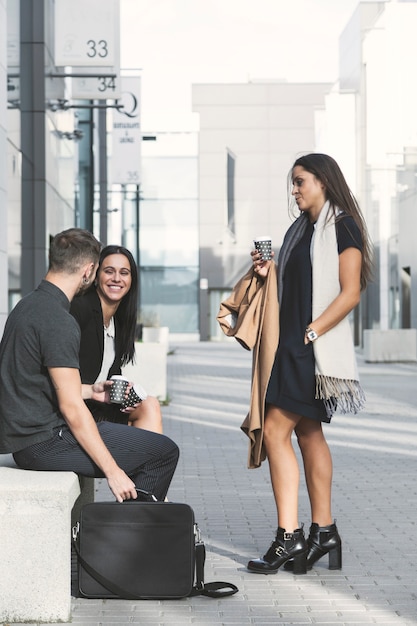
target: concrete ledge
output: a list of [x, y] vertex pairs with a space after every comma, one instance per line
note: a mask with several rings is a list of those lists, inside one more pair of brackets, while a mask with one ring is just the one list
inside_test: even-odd
[[78, 499], [78, 507], [89, 498], [93, 499], [94, 479], [81, 479], [85, 490], [81, 499], [80, 482], [77, 475], [71, 472], [42, 472], [21, 470], [16, 467], [11, 455], [0, 455], [0, 553], [1, 557], [0, 578], [0, 622], [47, 622], [70, 621], [71, 599], [71, 512]]
[[123, 368], [123, 375], [133, 382], [139, 384], [146, 390], [148, 394], [157, 398], [161, 401], [167, 400], [167, 344], [164, 342], [135, 342], [135, 349], [136, 356], [134, 365], [130, 363]]
[[391, 329], [389, 330], [364, 330], [364, 357], [367, 362], [396, 362], [417, 361], [417, 329]]

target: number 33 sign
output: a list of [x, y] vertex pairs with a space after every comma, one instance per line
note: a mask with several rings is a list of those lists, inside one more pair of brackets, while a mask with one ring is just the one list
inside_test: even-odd
[[118, 65], [120, 36], [119, 29], [119, 0], [55, 0], [55, 66], [98, 67], [111, 67]]

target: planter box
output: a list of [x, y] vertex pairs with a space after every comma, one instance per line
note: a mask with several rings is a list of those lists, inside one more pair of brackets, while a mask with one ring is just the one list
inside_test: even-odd
[[417, 329], [391, 329], [389, 330], [364, 330], [364, 354], [366, 362], [398, 362], [417, 361]]
[[136, 356], [134, 364], [129, 364], [123, 368], [123, 375], [133, 382], [137, 382], [146, 390], [149, 395], [156, 397], [161, 401], [167, 400], [167, 344], [154, 342], [136, 342], [135, 345]]
[[148, 327], [144, 326], [142, 329], [142, 339], [143, 343], [150, 343], [148, 342], [157, 343], [164, 343], [168, 346], [169, 336], [169, 327], [165, 326], [159, 327]]

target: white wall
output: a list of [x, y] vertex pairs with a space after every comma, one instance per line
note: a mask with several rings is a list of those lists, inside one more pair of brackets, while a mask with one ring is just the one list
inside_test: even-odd
[[6, 191], [7, 167], [6, 161], [7, 153], [7, 136], [6, 132], [7, 108], [7, 44], [6, 27], [7, 23], [6, 8], [6, 0], [0, 0], [0, 222], [1, 226], [0, 231], [0, 335], [2, 334], [4, 325], [8, 311], [8, 272], [7, 249], [7, 189]]
[[[399, 181], [405, 162], [405, 153], [417, 153], [417, 84], [412, 78], [417, 73], [417, 39], [415, 35], [415, 25], [417, 21], [417, 2], [394, 2], [385, 4], [371, 28], [364, 35], [362, 47], [363, 80], [366, 90], [366, 107], [364, 119], [365, 141], [366, 150], [364, 154], [365, 160], [362, 167], [368, 171], [368, 196], [378, 223], [375, 233], [380, 255], [379, 279], [380, 283], [380, 313], [379, 328], [383, 330], [389, 329], [393, 319], [392, 301], [392, 287], [390, 248], [394, 236], [399, 234], [400, 186]], [[409, 231], [416, 232], [417, 220], [415, 213], [408, 225]], [[408, 189], [408, 193], [415, 193], [417, 186], [415, 179], [412, 188]], [[400, 249], [406, 242], [399, 240]], [[402, 232], [406, 234], [407, 230], [403, 228]]]
[[[375, 279], [376, 289], [367, 289], [371, 293], [368, 323], [373, 327], [384, 330], [397, 327], [401, 322], [398, 309], [400, 277], [396, 276], [402, 266], [411, 268], [412, 280], [412, 320], [415, 324], [417, 299], [414, 262], [415, 252], [414, 234], [417, 228], [417, 214], [415, 210], [417, 187], [417, 179], [413, 172], [413, 164], [417, 158], [417, 86], [413, 78], [417, 70], [417, 40], [414, 27], [417, 22], [417, 2], [409, 2], [361, 2], [340, 36], [339, 45], [339, 81], [326, 100], [326, 111], [321, 138], [328, 145], [334, 142], [336, 152], [338, 143], [342, 160], [354, 150], [354, 183], [350, 182], [351, 170], [348, 162], [346, 173], [349, 182], [363, 210], [371, 236], [376, 246], [378, 262]], [[349, 97], [348, 93], [354, 98], [354, 106], [336, 118], [341, 112], [340, 103]], [[399, 266], [395, 268], [397, 252], [399, 256]], [[353, 141], [349, 144], [349, 132]]]
[[[285, 233], [291, 223], [288, 211], [288, 189], [287, 176], [295, 159], [301, 155], [315, 150], [315, 118], [318, 110], [324, 109], [325, 94], [330, 90], [331, 84], [317, 84], [274, 82], [254, 82], [245, 84], [211, 84], [193, 85], [193, 111], [199, 113], [200, 121], [199, 167], [200, 277], [207, 280], [207, 287], [200, 301], [200, 336], [204, 339], [216, 333], [212, 305], [219, 293], [233, 286], [250, 265], [250, 251], [253, 247], [253, 237], [260, 235], [271, 235], [274, 249], [277, 254]], [[227, 229], [227, 154], [229, 150], [235, 157], [235, 224], [233, 234]]]
[[[331, 86], [327, 84], [252, 83], [224, 85], [193, 85], [193, 110], [200, 114], [199, 182], [200, 186], [200, 248], [210, 248], [213, 255], [224, 262], [227, 276], [236, 268], [236, 259], [249, 258], [253, 237], [264, 232], [272, 234], [274, 247], [279, 247], [290, 220], [287, 210], [287, 175], [295, 158], [305, 152], [313, 151], [315, 147], [314, 116], [316, 108], [324, 107], [324, 96]], [[231, 150], [236, 157], [235, 185], [236, 235], [234, 243], [225, 231], [227, 203], [226, 190], [227, 179], [226, 160], [227, 148]]]

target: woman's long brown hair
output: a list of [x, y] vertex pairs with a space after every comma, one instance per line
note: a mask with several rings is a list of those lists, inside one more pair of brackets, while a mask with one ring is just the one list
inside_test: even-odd
[[372, 277], [373, 263], [372, 265], [373, 248], [362, 212], [356, 199], [348, 186], [340, 167], [334, 159], [328, 155], [320, 153], [312, 153], [297, 158], [293, 165], [289, 174], [289, 186], [292, 185], [292, 174], [295, 167], [299, 166], [314, 175], [325, 187], [326, 198], [334, 212], [336, 221], [338, 218], [336, 211], [337, 208], [349, 215], [353, 218], [360, 231], [362, 240], [361, 244], [362, 252], [361, 279], [360, 277], [361, 290], [365, 289]]

